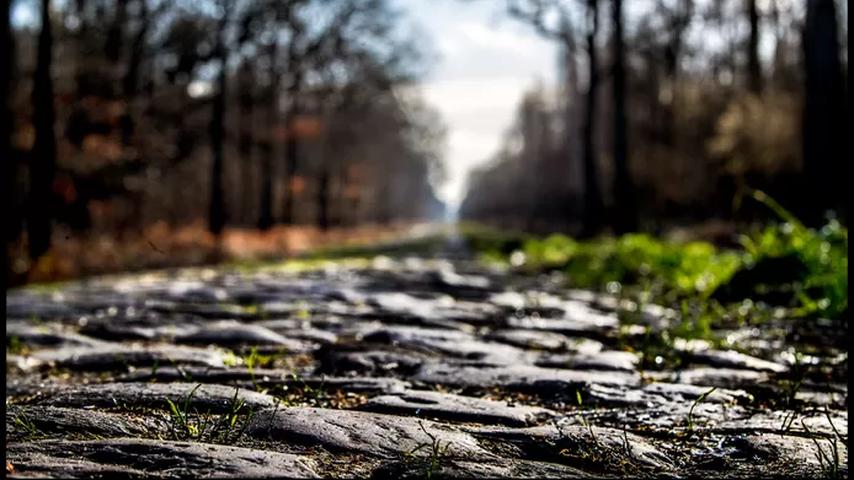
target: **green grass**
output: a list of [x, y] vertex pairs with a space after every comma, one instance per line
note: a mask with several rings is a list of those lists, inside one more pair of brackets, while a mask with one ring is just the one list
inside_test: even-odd
[[256, 346], [252, 346], [248, 355], [244, 356], [244, 362], [250, 375], [251, 380], [257, 391], [258, 388], [254, 372], [256, 367], [259, 368], [263, 368], [272, 364], [273, 356], [260, 354]]
[[485, 261], [508, 263], [526, 272], [559, 271], [566, 273], [570, 286], [605, 291], [633, 299], [642, 304], [652, 302], [673, 307], [681, 311], [683, 320], [678, 333], [696, 337], [708, 336], [710, 324], [722, 316], [736, 317], [751, 314], [767, 317], [769, 312], [752, 307], [747, 314], [742, 307], [745, 301], [783, 307], [794, 317], [814, 317], [841, 318], [847, 313], [848, 263], [848, 230], [837, 221], [832, 220], [819, 230], [808, 228], [762, 192], [754, 191], [751, 198], [765, 205], [779, 217], [780, 221], [745, 232], [740, 239], [741, 248], [721, 249], [708, 242], [678, 242], [661, 239], [642, 232], [580, 241], [558, 233], [542, 238], [516, 232], [499, 232], [482, 227], [465, 227], [462, 232], [469, 244]]
[[480, 260], [486, 263], [508, 264], [511, 254], [521, 251], [526, 242], [538, 240], [535, 236], [517, 231], [501, 231], [477, 224], [464, 223], [460, 225], [459, 232], [469, 246], [477, 255]]
[[369, 258], [381, 255], [387, 255], [392, 256], [400, 254], [411, 255], [415, 253], [429, 253], [439, 249], [443, 246], [445, 239], [444, 234], [432, 234], [421, 237], [408, 239], [397, 242], [382, 242], [377, 244], [361, 245], [349, 245], [325, 247], [316, 249], [298, 257], [305, 260], [328, 260], [362, 258]]
[[702, 394], [695, 399], [690, 408], [687, 417], [687, 428], [689, 432], [693, 431], [694, 424], [693, 421], [693, 413], [696, 406], [704, 401], [710, 395], [717, 390], [717, 387], [713, 387]]
[[[248, 413], [244, 413], [245, 401], [239, 398], [239, 389], [235, 387], [235, 393], [228, 406], [227, 410], [217, 415], [213, 415], [209, 412], [201, 413], [191, 407], [193, 397], [202, 384], [198, 384], [180, 401], [174, 402], [170, 399], [164, 399], [169, 407], [170, 419], [170, 432], [173, 438], [179, 440], [193, 440], [229, 444], [239, 439], [252, 417], [254, 412], [250, 409]], [[242, 428], [238, 429], [238, 422], [242, 423]]]
[[839, 444], [847, 445], [847, 441], [839, 432], [831, 418], [829, 412], [825, 412], [826, 417], [834, 433], [830, 439], [826, 439], [828, 446], [827, 450], [823, 448], [818, 438], [815, 437], [802, 419], [800, 421], [801, 425], [808, 434], [816, 447], [816, 451], [815, 455], [819, 463], [820, 469], [822, 473], [822, 478], [831, 479], [847, 478], [847, 470], [841, 469], [841, 462]]
[[29, 284], [24, 287], [25, 290], [35, 293], [47, 294], [61, 291], [68, 286], [71, 282], [67, 280], [61, 280], [59, 281], [53, 281]]
[[820, 229], [809, 228], [764, 193], [752, 190], [749, 197], [768, 208], [778, 221], [745, 229], [738, 239], [737, 247], [722, 248], [705, 241], [677, 242], [641, 233], [581, 240], [558, 234], [542, 237], [511, 231], [500, 231], [477, 225], [461, 225], [460, 232], [482, 262], [502, 265], [523, 273], [563, 272], [568, 286], [603, 292], [634, 301], [635, 309], [622, 308], [617, 313], [623, 325], [643, 324], [640, 317], [643, 305], [651, 303], [672, 308], [678, 315], [664, 328], [648, 328], [639, 336], [621, 330], [617, 348], [640, 353], [640, 370], [662, 370], [679, 368], [685, 357], [674, 345], [678, 339], [702, 339], [717, 347], [753, 353], [715, 333], [721, 329], [766, 325], [772, 320], [822, 318], [842, 321], [848, 317], [848, 231], [837, 220], [830, 220]]
[[8, 337], [7, 342], [6, 349], [7, 353], [17, 355], [23, 355], [29, 352], [29, 348], [16, 336]]
[[588, 422], [584, 415], [583, 408], [583, 403], [580, 391], [576, 389], [575, 393], [576, 401], [579, 411], [578, 415], [582, 424], [587, 430], [594, 442], [598, 444], [598, 440], [596, 437], [591, 425]]
[[26, 434], [26, 438], [31, 439], [35, 439], [43, 437], [44, 435], [38, 427], [24, 414], [20, 413], [15, 416], [14, 421], [17, 426]]
[[[798, 275], [788, 279], [790, 284], [784, 287], [796, 301], [799, 315], [817, 315], [837, 319], [848, 310], [848, 231], [838, 221], [832, 220], [819, 230], [809, 229], [762, 192], [754, 192], [754, 198], [767, 205], [783, 219], [784, 223], [771, 225], [742, 237], [744, 252], [742, 256], [743, 268], [755, 268], [770, 259], [788, 259], [789, 263], [798, 267]], [[761, 289], [775, 288], [773, 280], [761, 278], [757, 285]]]
[[444, 244], [445, 238], [444, 234], [434, 234], [393, 243], [387, 242], [375, 244], [340, 245], [318, 248], [302, 254], [280, 261], [268, 259], [237, 260], [224, 263], [225, 267], [244, 273], [255, 273], [263, 271], [284, 271], [295, 272], [310, 271], [324, 268], [331, 262], [341, 265], [357, 268], [368, 267], [372, 258], [382, 255], [389, 256], [411, 255], [418, 253], [428, 254], [441, 249]]
[[419, 425], [421, 429], [431, 440], [430, 444], [424, 443], [420, 444], [410, 451], [403, 454], [407, 461], [413, 458], [417, 452], [425, 448], [429, 449], [429, 458], [424, 460], [424, 477], [431, 480], [442, 460], [447, 457], [451, 445], [451, 441], [444, 444], [433, 434], [427, 431], [422, 421], [419, 420]]

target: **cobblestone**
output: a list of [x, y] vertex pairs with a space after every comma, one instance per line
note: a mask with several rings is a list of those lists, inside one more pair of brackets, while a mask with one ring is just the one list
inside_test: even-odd
[[[774, 340], [748, 352], [682, 339], [674, 344], [684, 360], [678, 368], [642, 369], [642, 351], [626, 348], [626, 332], [668, 328], [679, 316], [669, 308], [646, 304], [628, 326], [618, 313], [625, 301], [583, 290], [559, 290], [551, 280], [491, 271], [464, 258], [377, 258], [367, 267], [335, 265], [299, 273], [287, 270], [195, 269], [130, 275], [65, 284], [53, 290], [27, 289], [7, 292], [7, 473], [17, 478], [116, 476], [147, 478], [209, 477], [420, 476], [589, 478], [604, 477], [678, 478], [823, 477], [836, 466], [847, 477], [847, 385], [804, 375], [787, 358], [786, 345]], [[847, 372], [847, 351], [814, 359], [815, 368]], [[761, 333], [748, 329], [750, 342], [761, 342]]]

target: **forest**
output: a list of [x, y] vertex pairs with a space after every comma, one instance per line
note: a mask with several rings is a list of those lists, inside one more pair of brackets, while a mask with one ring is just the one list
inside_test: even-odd
[[[846, 0], [1, 0], [0, 147], [5, 191], [6, 475], [10, 478], [631, 478], [650, 479], [848, 479], [848, 210], [845, 201], [850, 161]], [[537, 82], [542, 67], [559, 75]], [[468, 180], [466, 195], [447, 194]]]
[[661, 231], [678, 226], [706, 223], [709, 234], [732, 235], [740, 225], [777, 219], [761, 205], [745, 200], [753, 188], [765, 192], [812, 226], [823, 226], [828, 217], [847, 219], [844, 185], [850, 157], [844, 130], [848, 120], [847, 59], [847, 3], [830, 0], [699, 0], [613, 1], [507, 0], [508, 14], [559, 45], [562, 53], [560, 90], [534, 89], [527, 94], [502, 147], [489, 164], [470, 176], [468, 195], [462, 207], [461, 217], [539, 233], [565, 232], [589, 236], [604, 232]]
[[[411, 86], [422, 76], [422, 40], [399, 28], [399, 11], [385, 0], [297, 0], [285, 2], [266, 0], [99, 0], [4, 2], [2, 87], [5, 107], [0, 134], [6, 179], [8, 279], [18, 283], [38, 269], [55, 270], [62, 258], [95, 249], [103, 257], [116, 252], [98, 248], [99, 242], [141, 245], [129, 257], [164, 249], [152, 236], [214, 238], [230, 227], [264, 232], [283, 225], [311, 225], [319, 230], [441, 217], [443, 208], [428, 182], [443, 169], [439, 159], [444, 131], [438, 117]], [[13, 26], [11, 4], [27, 4], [37, 17]], [[81, 238], [76, 250], [49, 250]]]
[[[419, 90], [430, 70], [433, 38], [405, 27], [405, 4], [388, 0], [73, 0], [5, 0], [2, 39], [4, 109], [0, 131], [5, 162], [7, 279], [12, 283], [126, 269], [215, 262], [260, 249], [268, 259], [289, 251], [294, 232], [302, 232], [301, 244], [314, 244], [330, 229], [341, 239], [423, 221], [439, 221], [456, 208], [439, 200], [434, 190], [445, 178], [446, 128], [438, 111], [424, 100]], [[847, 224], [843, 182], [847, 172], [847, 3], [836, 0], [504, 0], [490, 4], [507, 18], [560, 48], [559, 85], [530, 88], [491, 160], [470, 174], [459, 219], [543, 234], [558, 232], [583, 237], [640, 231], [659, 234], [685, 227], [704, 239], [727, 243], [745, 226], [775, 219], [766, 208], [748, 200], [753, 190], [769, 195], [813, 228], [836, 218]], [[14, 7], [31, 12], [15, 22]]]

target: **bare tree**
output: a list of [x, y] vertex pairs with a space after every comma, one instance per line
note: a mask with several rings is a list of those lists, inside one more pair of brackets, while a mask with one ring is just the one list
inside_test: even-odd
[[615, 174], [614, 179], [614, 194], [616, 206], [615, 219], [615, 226], [618, 233], [623, 233], [637, 229], [637, 220], [634, 185], [629, 170], [626, 110], [626, 85], [625, 60], [623, 30], [623, 15], [622, 0], [612, 0], [613, 49], [613, 76], [612, 80], [614, 107], [614, 129], [613, 133]]
[[752, 94], [760, 94], [762, 90], [762, 74], [759, 56], [760, 32], [760, 17], [756, 0], [746, 0], [747, 14], [749, 22], [748, 56], [748, 87]]
[[587, 105], [583, 130], [583, 139], [584, 145], [583, 159], [585, 183], [583, 224], [586, 234], [591, 235], [597, 233], [602, 226], [603, 204], [599, 183], [595, 144], [597, 96], [597, 91], [599, 84], [598, 59], [596, 44], [596, 39], [599, 28], [598, 0], [587, 0], [587, 21], [588, 25], [586, 42], [589, 68], [588, 73], [588, 88], [586, 96]]
[[282, 220], [286, 224], [293, 223], [294, 190], [292, 185], [298, 164], [299, 141], [296, 126], [300, 112], [300, 97], [302, 90], [305, 73], [304, 69], [308, 48], [302, 45], [308, 27], [303, 20], [294, 15], [291, 22], [292, 36], [289, 42], [286, 55], [289, 80], [286, 90], [287, 98], [287, 105], [284, 115], [284, 124], [287, 130], [287, 137], [285, 143], [285, 195]]
[[138, 27], [129, 46], [129, 53], [126, 66], [122, 80], [122, 92], [126, 105], [126, 110], [121, 120], [121, 132], [124, 145], [130, 145], [135, 128], [135, 101], [138, 94], [142, 62], [149, 54], [148, 42], [151, 26], [166, 9], [168, 2], [163, 2], [153, 11], [149, 10], [148, 0], [137, 0], [138, 6]]
[[34, 73], [32, 96], [35, 136], [31, 155], [28, 229], [29, 251], [30, 257], [35, 260], [42, 256], [50, 247], [52, 231], [52, 213], [54, 202], [52, 186], [56, 165], [56, 140], [54, 130], [55, 118], [53, 84], [51, 75], [52, 69], [52, 54], [53, 40], [50, 9], [50, 0], [42, 0], [40, 9], [41, 27], [38, 42], [36, 68]]
[[845, 123], [845, 103], [842, 68], [839, 53], [837, 14], [834, 0], [807, 0], [807, 11], [803, 37], [805, 73], [805, 103], [803, 123], [803, 161], [811, 192], [806, 201], [812, 207], [806, 212], [812, 224], [821, 224], [824, 210], [832, 208], [844, 208], [841, 196], [844, 154], [842, 136]]
[[108, 29], [104, 45], [105, 57], [114, 67], [117, 67], [121, 59], [124, 42], [127, 19], [127, 8], [128, 0], [115, 0], [115, 12], [111, 23]]
[[264, 144], [260, 167], [260, 175], [261, 183], [259, 203], [259, 214], [257, 226], [262, 231], [270, 229], [273, 225], [273, 163], [275, 148], [275, 139], [273, 133], [273, 127], [277, 124], [279, 111], [278, 107], [280, 78], [277, 59], [278, 47], [278, 41], [274, 38], [267, 47], [266, 52], [269, 65], [269, 83], [267, 91], [267, 116], [266, 121], [269, 133]]
[[[11, 33], [11, 0], [0, 0], [0, 54], [0, 98], [0, 156], [3, 160], [3, 185], [5, 189], [5, 199], [9, 218], [5, 225], [6, 231], [5, 239], [8, 244], [18, 236], [19, 216], [12, 208], [17, 174], [18, 160], [14, 158], [11, 146], [11, 137], [13, 129], [13, 119], [11, 105], [12, 82], [14, 65], [14, 50], [13, 37]], [[9, 272], [8, 258], [4, 254], [4, 275]]]
[[240, 204], [242, 212], [239, 218], [247, 224], [250, 218], [254, 185], [252, 173], [253, 159], [253, 154], [254, 109], [255, 98], [254, 93], [254, 70], [251, 59], [244, 57], [241, 61], [238, 74], [238, 104], [240, 120], [238, 145], [239, 161], [241, 168], [241, 186], [242, 192]]
[[[585, 36], [588, 70], [588, 82], [586, 96], [586, 107], [582, 130], [582, 159], [584, 183], [583, 207], [583, 221], [585, 233], [592, 235], [601, 229], [604, 210], [595, 149], [597, 94], [600, 79], [596, 41], [599, 30], [598, 0], [585, 0]], [[532, 25], [543, 36], [560, 42], [568, 52], [575, 51], [574, 29], [571, 19], [571, 9], [563, 0], [509, 0], [508, 10], [511, 15]], [[559, 17], [559, 26], [548, 25], [547, 19], [550, 15]]]
[[301, 97], [305, 86], [306, 77], [310, 70], [329, 60], [323, 57], [322, 53], [327, 44], [343, 42], [349, 25], [360, 12], [380, 16], [384, 14], [382, 2], [358, 0], [339, 1], [339, 6], [331, 21], [321, 26], [318, 32], [312, 32], [310, 22], [303, 18], [300, 11], [289, 10], [290, 15], [286, 19], [291, 32], [291, 37], [286, 51], [287, 73], [287, 105], [284, 115], [284, 123], [287, 129], [287, 135], [285, 143], [285, 196], [282, 220], [286, 224], [294, 223], [294, 196], [293, 181], [299, 167], [300, 141], [297, 123], [302, 113]]
[[[369, 108], [373, 99], [348, 106], [336, 123], [352, 122], [356, 138], [332, 137], [333, 147], [324, 152], [318, 139], [324, 134], [319, 97], [322, 89], [348, 90], [389, 103], [401, 83], [396, 66], [384, 58], [402, 42], [390, 0], [202, 0], [198, 2], [159, 0], [70, 0], [54, 2], [43, 12], [55, 21], [46, 23], [39, 47], [39, 62], [33, 80], [33, 88], [14, 89], [15, 119], [21, 126], [12, 140], [32, 141], [31, 132], [37, 133], [32, 161], [22, 161], [32, 185], [19, 188], [14, 200], [25, 205], [35, 250], [43, 250], [50, 225], [64, 225], [79, 231], [136, 235], [156, 222], [174, 226], [204, 219], [212, 232], [221, 232], [232, 218], [242, 217], [241, 210], [270, 227], [282, 210], [280, 193], [292, 194], [289, 209], [303, 222], [319, 207], [318, 224], [332, 224], [346, 213], [354, 222], [374, 218], [380, 206], [374, 195], [385, 182], [393, 203], [390, 218], [413, 213], [424, 194], [427, 160], [406, 146], [413, 131], [403, 122], [387, 121]], [[387, 128], [382, 148], [370, 149], [371, 130], [358, 124], [369, 113], [375, 128]], [[294, 191], [279, 190], [285, 173], [302, 180], [304, 196]], [[384, 167], [400, 162], [401, 181], [380, 176]], [[31, 42], [29, 30], [23, 27], [12, 32], [27, 48]], [[319, 74], [325, 69], [337, 71], [335, 82], [326, 85]], [[18, 96], [31, 94], [36, 121], [31, 123], [30, 110]], [[243, 23], [251, 9], [263, 20], [250, 27]], [[399, 202], [406, 187], [418, 201]], [[48, 40], [55, 40], [57, 58], [51, 59]], [[55, 95], [46, 89], [52, 73], [57, 90]], [[53, 124], [65, 134], [50, 139]], [[200, 189], [211, 193], [201, 198], [188, 193]], [[359, 154], [348, 151], [347, 144], [358, 144]], [[378, 109], [392, 117], [393, 105]], [[248, 165], [257, 148], [258, 165]], [[416, 57], [399, 56], [417, 65]], [[49, 111], [55, 96], [55, 114]], [[2, 63], [2, 74], [11, 73]]]
[[233, 0], [225, 0], [220, 3], [221, 10], [219, 23], [216, 35], [214, 54], [219, 64], [216, 92], [213, 99], [211, 120], [209, 133], [210, 133], [212, 157], [211, 180], [211, 194], [208, 229], [212, 233], [219, 235], [225, 226], [226, 220], [223, 179], [223, 148], [225, 133], [224, 127], [227, 89], [228, 65], [229, 53], [226, 44], [225, 37], [234, 6]]
[[[666, 87], [670, 93], [670, 98], [663, 110], [663, 124], [661, 128], [661, 139], [665, 145], [672, 147], [675, 141], [675, 111], [677, 107], [677, 90], [679, 83], [679, 70], [685, 48], [685, 33], [691, 23], [694, 10], [694, 0], [681, 0], [675, 3], [673, 7], [669, 7], [659, 0], [656, 12], [663, 17], [666, 35], [664, 50], [664, 64]], [[650, 95], [651, 99], [657, 103], [659, 95]]]
[[0, 153], [7, 163], [6, 168], [11, 161], [11, 141], [12, 126], [11, 95], [14, 64], [14, 46], [11, 28], [11, 0], [0, 0], [0, 38], [0, 77], [0, 112]]
[[[284, 223], [292, 223], [294, 196], [291, 186], [298, 164], [299, 142], [295, 128], [300, 112], [300, 100], [304, 80], [311, 58], [319, 47], [319, 38], [330, 33], [324, 29], [313, 38], [309, 34], [309, 26], [303, 16], [306, 9], [312, 4], [312, 0], [295, 0], [286, 2], [268, 2], [272, 13], [267, 19], [266, 27], [271, 37], [264, 49], [267, 58], [269, 83], [266, 98], [268, 104], [266, 123], [271, 132], [265, 142], [260, 165], [261, 182], [257, 228], [267, 230], [274, 225], [273, 192], [275, 147], [277, 139], [275, 125], [283, 124], [285, 133], [284, 163], [286, 176], [283, 215]], [[284, 112], [280, 112], [280, 93], [284, 83], [287, 105]], [[280, 47], [282, 33], [288, 33], [287, 43], [284, 49], [284, 58], [280, 58], [282, 51]]]

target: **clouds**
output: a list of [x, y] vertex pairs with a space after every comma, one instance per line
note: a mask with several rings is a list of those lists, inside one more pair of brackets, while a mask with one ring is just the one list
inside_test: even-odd
[[444, 121], [448, 126], [448, 145], [446, 161], [448, 176], [448, 182], [440, 187], [439, 192], [442, 199], [457, 205], [462, 199], [466, 176], [471, 169], [494, 154], [500, 146], [503, 134], [511, 126], [516, 106], [520, 100], [526, 84], [515, 79], [500, 79], [491, 81], [477, 80], [439, 81], [424, 85], [422, 89], [426, 100], [440, 111]]
[[457, 30], [459, 35], [465, 37], [469, 44], [478, 48], [496, 50], [496, 49], [505, 54], [522, 55], [526, 55], [533, 50], [542, 46], [540, 40], [534, 37], [520, 35], [518, 32], [512, 31], [510, 27], [505, 25], [505, 28], [489, 28], [484, 22], [464, 22]]
[[448, 181], [438, 189], [439, 196], [453, 207], [463, 200], [466, 176], [470, 170], [488, 160], [500, 147], [504, 134], [512, 124], [516, 109], [525, 92], [538, 83], [555, 84], [557, 53], [555, 46], [539, 37], [525, 26], [502, 17], [501, 3], [497, 1], [467, 3], [457, 0], [408, 0], [402, 4], [425, 28], [436, 43], [439, 59], [432, 74], [421, 88], [427, 101], [440, 112], [448, 128], [448, 146], [446, 158]]

